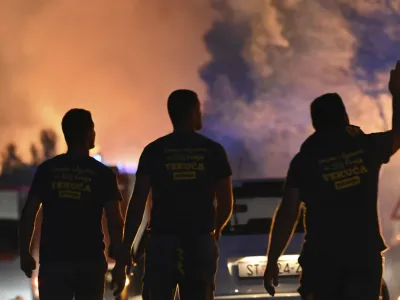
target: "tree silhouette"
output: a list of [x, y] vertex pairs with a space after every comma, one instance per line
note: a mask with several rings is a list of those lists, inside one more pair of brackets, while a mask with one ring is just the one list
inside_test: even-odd
[[42, 147], [43, 154], [43, 158], [44, 160], [49, 159], [55, 156], [56, 154], [57, 136], [54, 130], [50, 129], [44, 129], [40, 131], [40, 140]]
[[38, 166], [40, 164], [41, 160], [41, 159], [38, 148], [37, 148], [36, 144], [32, 143], [30, 147], [31, 161], [32, 166]]
[[2, 173], [12, 173], [15, 171], [20, 169], [25, 166], [25, 165], [22, 160], [17, 153], [17, 147], [14, 143], [9, 143], [6, 147], [5, 151], [2, 154]]

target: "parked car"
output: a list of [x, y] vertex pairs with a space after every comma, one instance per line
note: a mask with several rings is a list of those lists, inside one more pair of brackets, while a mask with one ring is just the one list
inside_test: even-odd
[[[238, 300], [251, 299], [272, 299], [265, 291], [263, 284], [263, 275], [266, 265], [266, 253], [268, 245], [270, 228], [274, 212], [281, 201], [283, 189], [284, 179], [276, 179], [244, 180], [234, 182], [235, 211], [230, 221], [219, 240], [220, 254], [216, 279], [215, 300], [232, 299]], [[301, 218], [296, 228], [294, 235], [283, 256], [279, 258], [280, 274], [280, 283], [276, 290], [275, 299], [286, 299], [299, 300], [300, 296], [297, 291], [299, 284], [299, 279], [301, 268], [298, 263], [298, 259], [304, 238], [304, 229], [303, 218]], [[386, 262], [384, 279], [381, 300], [398, 300], [400, 295], [398, 287], [398, 270], [400, 270], [400, 250], [392, 249], [384, 255], [391, 257]], [[137, 256], [136, 274], [131, 277], [131, 282], [135, 282], [136, 287], [135, 292], [129, 295], [140, 300], [140, 293], [138, 289], [141, 285], [141, 277], [143, 273], [144, 265], [143, 250]], [[140, 243], [140, 249], [145, 249], [145, 233]], [[399, 253], [396, 258], [393, 253]]]

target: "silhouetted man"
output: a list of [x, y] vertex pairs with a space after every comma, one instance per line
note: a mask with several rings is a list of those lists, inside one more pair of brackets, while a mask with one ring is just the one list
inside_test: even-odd
[[[174, 132], [160, 138], [146, 146], [140, 158], [134, 191], [128, 209], [124, 234], [124, 253], [118, 262], [114, 274], [118, 278], [117, 293], [123, 288], [123, 269], [128, 263], [130, 249], [142, 220], [146, 202], [150, 189], [152, 193], [151, 213], [146, 251], [145, 272], [143, 290], [143, 300], [173, 299], [178, 284], [180, 299], [201, 300], [214, 299], [214, 285], [218, 254], [217, 239], [231, 216], [233, 205], [231, 177], [231, 168], [224, 148], [219, 144], [197, 133], [202, 127], [200, 103], [195, 92], [188, 90], [176, 90], [168, 97], [168, 112], [174, 128]], [[216, 197], [216, 208], [214, 201]]]
[[41, 300], [73, 300], [103, 300], [105, 277], [107, 269], [107, 263], [105, 258], [102, 225], [102, 213], [105, 208], [111, 244], [110, 253], [120, 252], [122, 241], [122, 219], [119, 202], [122, 198], [118, 188], [116, 176], [111, 169], [89, 156], [89, 150], [94, 148], [95, 136], [94, 125], [90, 112], [82, 109], [72, 109], [66, 113], [62, 121], [62, 128], [68, 148], [67, 153], [57, 156], [42, 163], [37, 169], [22, 216], [20, 226], [21, 268], [29, 278], [36, 266], [30, 251], [30, 247], [36, 216], [41, 204], [43, 208], [43, 215], [40, 244], [39, 295]]
[[267, 268], [264, 277], [266, 290], [271, 294], [275, 293], [274, 287], [278, 282], [278, 273], [277, 260], [283, 252], [291, 235], [303, 202], [305, 209], [306, 236], [299, 262], [302, 267], [302, 273], [299, 292], [303, 299], [323, 300], [342, 299], [377, 300], [381, 291], [382, 269], [382, 252], [387, 248], [381, 236], [377, 207], [378, 176], [382, 164], [388, 163], [392, 155], [400, 148], [400, 117], [398, 108], [400, 101], [400, 62], [390, 76], [389, 89], [393, 97], [393, 122], [391, 131], [368, 134], [364, 134], [359, 127], [351, 125], [342, 100], [338, 94], [325, 94], [315, 100], [311, 105], [311, 116], [315, 132], [303, 144], [299, 153], [293, 158], [288, 173], [282, 202], [275, 216], [268, 254]]

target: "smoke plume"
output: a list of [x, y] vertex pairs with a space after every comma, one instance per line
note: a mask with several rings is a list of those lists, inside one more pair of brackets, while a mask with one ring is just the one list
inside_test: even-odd
[[96, 126], [99, 146], [106, 160], [112, 163], [123, 162], [136, 162], [140, 152], [147, 143], [171, 130], [166, 108], [166, 98], [173, 89], [184, 87], [195, 89], [204, 99], [205, 86], [198, 76], [198, 70], [209, 58], [201, 37], [210, 25], [213, 12], [207, 1], [161, 0], [155, 1], [121, 0], [116, 1], [96, 0], [81, 1], [73, 0], [15, 0], [0, 2], [0, 129], [0, 147], [12, 141], [18, 144], [21, 154], [28, 160], [30, 142], [39, 140], [39, 130], [45, 127], [52, 127], [61, 135], [61, 118], [66, 111], [73, 107], [87, 108], [92, 111]]
[[[312, 131], [309, 113], [309, 103], [318, 96], [327, 92], [338, 92], [344, 98], [352, 123], [361, 126], [365, 132], [382, 131], [391, 127], [391, 99], [387, 90], [388, 75], [390, 70], [400, 58], [396, 52], [400, 45], [399, 17], [400, 1], [381, 1], [265, 0], [214, 0], [212, 5], [217, 13], [213, 20], [213, 26], [205, 35], [204, 40], [213, 59], [201, 69], [200, 75], [207, 84], [209, 100], [206, 104], [208, 132], [226, 145], [231, 156], [241, 163], [235, 165], [236, 176], [245, 177], [272, 176], [284, 176], [289, 162], [298, 149], [301, 142]], [[399, 178], [397, 170], [400, 162], [397, 154], [383, 170], [380, 188], [382, 219], [385, 236], [390, 244], [396, 233], [392, 230], [395, 223], [388, 218], [399, 199]]]
[[[244, 1], [236, 0], [214, 0], [214, 9], [220, 13], [214, 18], [213, 26], [205, 36], [205, 42], [214, 59], [201, 69], [201, 77], [207, 82], [210, 99], [207, 106], [210, 114], [214, 116], [208, 123], [215, 136], [223, 141], [226, 136], [242, 141], [246, 170], [241, 169], [244, 177], [270, 176], [284, 176], [289, 160], [298, 149], [301, 142], [310, 132], [309, 104], [316, 97], [327, 92], [339, 92], [346, 102], [352, 122], [363, 127], [366, 132], [388, 129], [391, 103], [387, 90], [388, 72], [398, 59], [395, 52], [398, 46], [399, 34], [396, 30], [398, 15], [394, 1], [390, 2], [345, 1], [265, 0]], [[235, 147], [229, 148], [230, 152], [238, 152]]]
[[40, 128], [53, 127], [60, 133], [60, 118], [71, 107], [83, 107], [93, 111], [101, 152], [109, 162], [136, 162], [143, 146], [171, 129], [165, 107], [168, 94], [174, 89], [183, 87], [196, 89], [204, 102], [207, 132], [227, 146], [236, 173], [243, 177], [282, 176], [291, 157], [297, 150], [301, 141], [311, 131], [307, 107], [311, 100], [323, 93], [333, 91], [340, 92], [347, 104], [353, 122], [362, 126], [366, 132], [388, 128], [390, 103], [386, 87], [388, 71], [397, 59], [396, 52], [400, 34], [398, 28], [399, 1], [250, 0], [137, 1], [120, 0], [116, 1], [38, 0], [17, 0], [0, 2], [0, 16], [3, 24], [0, 28], [0, 146], [12, 141], [18, 144], [23, 155], [28, 156], [30, 143], [38, 139]]
[[[387, 129], [390, 125], [391, 101], [386, 89], [389, 71], [398, 58], [396, 52], [400, 45], [399, 19], [400, 1], [247, 0], [168, 0], [141, 1], [71, 0], [0, 1], [0, 148], [9, 142], [16, 142], [24, 158], [28, 159], [30, 143], [38, 140], [40, 128], [52, 127], [60, 134], [60, 121], [64, 113], [72, 107], [83, 107], [92, 111], [95, 121], [100, 149], [106, 160], [112, 163], [123, 162], [135, 163], [142, 149], [147, 143], [171, 130], [166, 109], [166, 97], [175, 88], [190, 88], [196, 90], [203, 101], [206, 120], [205, 132], [223, 143], [228, 150], [236, 177], [283, 176], [290, 160], [303, 140], [311, 131], [308, 106], [312, 100], [323, 93], [335, 91], [341, 94], [346, 103], [353, 123], [361, 126], [367, 132]], [[393, 174], [384, 183], [393, 186], [399, 185], [390, 166], [383, 174]], [[398, 197], [394, 191], [389, 198]], [[399, 165], [395, 156], [393, 165]]]

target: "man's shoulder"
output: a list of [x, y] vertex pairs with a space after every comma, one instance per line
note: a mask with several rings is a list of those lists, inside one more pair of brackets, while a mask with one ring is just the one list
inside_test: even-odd
[[[106, 174], [114, 173], [110, 167], [90, 156], [88, 156], [79, 160], [79, 164], [84, 168], [87, 168], [97, 173], [101, 173]], [[70, 158], [67, 156], [69, 155], [61, 154], [43, 163], [54, 166], [68, 167], [71, 163]]]
[[[206, 136], [196, 132], [192, 135], [190, 137], [191, 140], [198, 146], [204, 147], [208, 149], [215, 150], [225, 150], [223, 146], [218, 142]], [[144, 147], [144, 152], [148, 152], [157, 151], [158, 149], [162, 149], [172, 141], [172, 143], [175, 143], [176, 139], [176, 135], [175, 137], [172, 133], [161, 137], [151, 142]]]
[[58, 163], [62, 162], [65, 158], [65, 154], [60, 154], [48, 159], [47, 159], [40, 164], [38, 165], [37, 169], [44, 170], [42, 169], [47, 169], [57, 165]]
[[298, 167], [302, 165], [305, 161], [308, 156], [304, 151], [298, 151], [293, 157], [290, 164], [292, 168], [293, 167]]
[[207, 147], [213, 149], [221, 150], [225, 150], [221, 143], [218, 142], [204, 135], [199, 133], [195, 133], [195, 138], [197, 139], [203, 144]]
[[362, 129], [358, 126], [354, 125], [350, 125], [346, 127], [346, 129], [347, 133], [352, 137], [360, 137], [365, 136], [365, 134]]
[[386, 138], [384, 137], [391, 138], [392, 136], [392, 131], [390, 130], [391, 131], [377, 132], [376, 132], [365, 134], [364, 135], [365, 138], [368, 139], [375, 140], [373, 139]]
[[[175, 141], [177, 137], [172, 133], [163, 136], [153, 141], [146, 145], [144, 149], [151, 149], [163, 146], [167, 143], [171, 141]], [[198, 143], [203, 144], [208, 146], [221, 147], [223, 146], [219, 143], [206, 136], [196, 132], [197, 133], [193, 133], [193, 135], [187, 136], [189, 139], [194, 140]]]
[[91, 169], [95, 169], [93, 170], [99, 172], [102, 174], [112, 176], [115, 174], [113, 170], [108, 166], [92, 157], [88, 157], [88, 162]]
[[169, 138], [170, 135], [167, 135], [160, 137], [154, 140], [148, 144], [144, 147], [144, 152], [151, 151], [154, 149], [156, 149], [162, 147]]
[[319, 141], [318, 134], [315, 132], [308, 137], [305, 140], [302, 144], [300, 148], [300, 152], [298, 154], [301, 152], [307, 151], [313, 148], [318, 141]]

